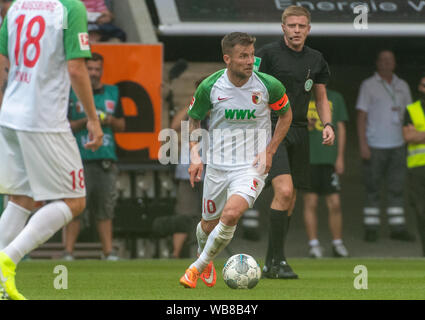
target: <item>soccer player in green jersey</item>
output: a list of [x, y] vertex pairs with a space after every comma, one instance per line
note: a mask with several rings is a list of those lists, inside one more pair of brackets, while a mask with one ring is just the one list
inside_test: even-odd
[[[215, 286], [216, 274], [212, 261], [230, 242], [233, 237], [238, 221], [244, 212], [252, 206], [261, 192], [275, 152], [288, 131], [292, 118], [292, 114], [289, 101], [282, 83], [275, 78], [264, 73], [253, 71], [255, 38], [244, 33], [234, 32], [225, 36], [222, 41], [223, 58], [228, 68], [216, 72], [207, 78], [198, 86], [188, 111], [191, 133], [200, 127], [200, 123], [210, 112], [210, 123], [209, 127], [210, 137], [206, 172], [204, 181], [202, 219], [197, 227], [196, 234], [198, 241], [200, 256], [186, 271], [179, 281], [184, 287], [195, 288], [199, 277], [209, 287]], [[202, 178], [203, 164], [197, 149], [197, 142], [191, 142], [191, 163], [189, 169], [191, 186]], [[279, 117], [273, 137], [269, 112], [275, 112]]]

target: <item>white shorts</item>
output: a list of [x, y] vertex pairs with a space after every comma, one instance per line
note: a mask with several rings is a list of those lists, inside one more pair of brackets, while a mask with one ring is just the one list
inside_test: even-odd
[[215, 169], [207, 166], [204, 183], [203, 196], [202, 218], [207, 221], [220, 218], [225, 205], [230, 196], [236, 194], [242, 197], [247, 201], [250, 208], [251, 208], [263, 189], [267, 175], [261, 175], [253, 168], [232, 171]]
[[84, 173], [81, 158], [75, 138], [71, 132], [61, 133], [52, 133], [19, 131], [0, 126], [0, 194], [23, 195], [30, 197], [38, 201], [85, 197]]

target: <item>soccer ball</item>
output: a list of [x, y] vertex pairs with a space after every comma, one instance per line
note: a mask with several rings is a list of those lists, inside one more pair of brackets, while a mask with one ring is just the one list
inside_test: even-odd
[[236, 254], [228, 259], [224, 266], [223, 271], [223, 278], [225, 282], [230, 288], [235, 289], [251, 289], [255, 287], [259, 281], [261, 277], [261, 270], [258, 264], [255, 259], [251, 256], [246, 254]]

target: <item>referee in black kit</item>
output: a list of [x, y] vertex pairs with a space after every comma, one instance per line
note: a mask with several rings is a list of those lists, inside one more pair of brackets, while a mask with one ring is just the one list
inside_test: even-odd
[[[290, 217], [295, 205], [296, 195], [296, 190], [308, 190], [310, 186], [309, 157], [309, 144], [307, 112], [310, 99], [313, 90], [320, 119], [324, 125], [323, 136], [323, 145], [333, 145], [335, 137], [334, 129], [331, 123], [332, 117], [326, 91], [326, 85], [330, 77], [329, 68], [321, 53], [304, 45], [311, 28], [310, 23], [311, 17], [308, 10], [300, 6], [290, 6], [282, 13], [282, 29], [284, 34], [281, 40], [271, 43], [258, 50], [255, 64], [259, 67], [259, 71], [272, 75], [281, 81], [286, 88], [293, 114], [293, 121], [286, 137], [273, 157], [272, 166], [267, 179], [268, 184], [272, 184], [274, 195], [270, 208], [270, 221], [269, 240], [263, 273], [263, 277], [275, 279], [297, 279], [298, 275], [294, 272], [287, 262], [284, 252], [284, 243], [289, 227]], [[273, 130], [278, 118], [272, 113], [271, 117]]]

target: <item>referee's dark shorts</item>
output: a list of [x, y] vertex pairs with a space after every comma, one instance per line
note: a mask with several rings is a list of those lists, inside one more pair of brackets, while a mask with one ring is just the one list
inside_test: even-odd
[[294, 188], [298, 190], [310, 190], [310, 179], [309, 144], [309, 135], [307, 126], [291, 126], [285, 138], [279, 146], [272, 160], [272, 166], [269, 172], [266, 182], [266, 186], [269, 186], [274, 178], [280, 175], [286, 174], [290, 174], [292, 177]]

